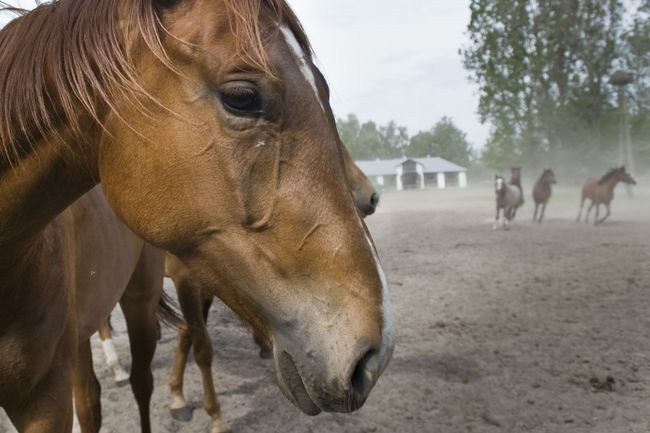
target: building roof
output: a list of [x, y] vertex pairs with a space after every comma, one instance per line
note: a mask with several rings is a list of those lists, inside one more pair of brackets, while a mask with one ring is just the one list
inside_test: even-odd
[[467, 169], [453, 163], [442, 158], [437, 157], [417, 158], [407, 158], [403, 158], [384, 160], [368, 160], [356, 161], [357, 166], [368, 176], [396, 175], [396, 167], [411, 159], [424, 167], [424, 173], [437, 173], [460, 172], [466, 172]]

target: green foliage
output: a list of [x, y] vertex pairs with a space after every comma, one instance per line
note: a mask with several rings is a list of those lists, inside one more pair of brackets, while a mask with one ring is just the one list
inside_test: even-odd
[[632, 134], [638, 149], [642, 149], [647, 132], [641, 119], [650, 109], [650, 0], [643, 0], [629, 29], [625, 29], [625, 8], [620, 0], [471, 0], [471, 19], [468, 25], [469, 44], [461, 51], [466, 69], [470, 72], [470, 77], [479, 87], [479, 114], [483, 122], [489, 122], [493, 127], [491, 136], [481, 156], [483, 164], [499, 169], [526, 161], [544, 165], [558, 161], [568, 165], [589, 158], [599, 159], [602, 164], [611, 163], [617, 152], [619, 115], [613, 88], [608, 83], [609, 75], [618, 68], [630, 69], [637, 78], [633, 88], [635, 118]]
[[378, 127], [375, 122], [369, 121], [361, 124], [355, 114], [349, 114], [346, 120], [341, 119], [337, 119], [337, 126], [341, 139], [348, 147], [354, 159], [358, 160], [362, 160], [394, 158], [398, 157], [402, 154], [402, 150], [408, 141], [408, 136], [406, 128], [397, 126], [393, 121], [384, 126]]
[[420, 157], [434, 156], [443, 158], [462, 166], [467, 167], [471, 164], [473, 157], [473, 151], [471, 146], [466, 137], [466, 134], [457, 127], [450, 118], [444, 117], [429, 131], [421, 132], [412, 137], [408, 146], [405, 150], [406, 156], [415, 158]]
[[361, 124], [356, 115], [350, 113], [346, 119], [337, 119], [337, 126], [341, 139], [348, 147], [355, 160], [365, 160], [399, 158], [403, 156], [414, 157], [434, 156], [443, 158], [465, 167], [470, 165], [474, 156], [472, 147], [466, 138], [466, 134], [455, 125], [450, 118], [444, 117], [429, 131], [421, 132], [412, 137], [408, 135], [407, 129], [398, 125], [392, 121], [383, 126], [377, 126], [375, 122], [369, 121]]

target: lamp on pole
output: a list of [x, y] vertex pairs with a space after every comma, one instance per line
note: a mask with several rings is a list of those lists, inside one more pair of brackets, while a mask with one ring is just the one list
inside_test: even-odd
[[[610, 75], [609, 83], [617, 88], [618, 98], [618, 104], [620, 111], [619, 157], [619, 163], [626, 166], [629, 173], [633, 175], [635, 171], [631, 140], [630, 135], [630, 129], [628, 115], [628, 108], [626, 86], [633, 82], [633, 75], [625, 71], [619, 70]], [[627, 187], [628, 195], [631, 196], [631, 188]]]

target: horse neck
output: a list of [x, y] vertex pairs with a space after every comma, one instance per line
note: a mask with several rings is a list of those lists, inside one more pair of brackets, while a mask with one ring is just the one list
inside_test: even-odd
[[87, 131], [86, 140], [74, 139], [75, 135], [68, 125], [60, 125], [52, 133], [25, 147], [18, 157], [12, 156], [10, 161], [5, 152], [0, 154], [0, 220], [0, 266], [11, 266], [20, 257], [40, 242], [44, 230], [50, 222], [76, 199], [97, 183], [97, 151], [100, 131]]
[[614, 176], [609, 179], [608, 179], [603, 183], [600, 186], [608, 192], [611, 193], [615, 188], [620, 181], [621, 183], [621, 179], [616, 176]]
[[550, 190], [551, 186], [551, 183], [549, 179], [544, 175], [541, 176], [537, 183], [537, 186], [545, 190]]

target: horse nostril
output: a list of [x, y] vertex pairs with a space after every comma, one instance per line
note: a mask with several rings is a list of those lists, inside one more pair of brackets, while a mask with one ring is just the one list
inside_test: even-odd
[[378, 205], [380, 196], [376, 193], [374, 193], [371, 195], [370, 202], [373, 207], [375, 207]]
[[351, 389], [351, 410], [357, 410], [364, 404], [370, 392], [374, 386], [378, 378], [379, 369], [380, 365], [379, 352], [375, 350], [371, 349], [362, 357], [354, 370], [350, 379]]

